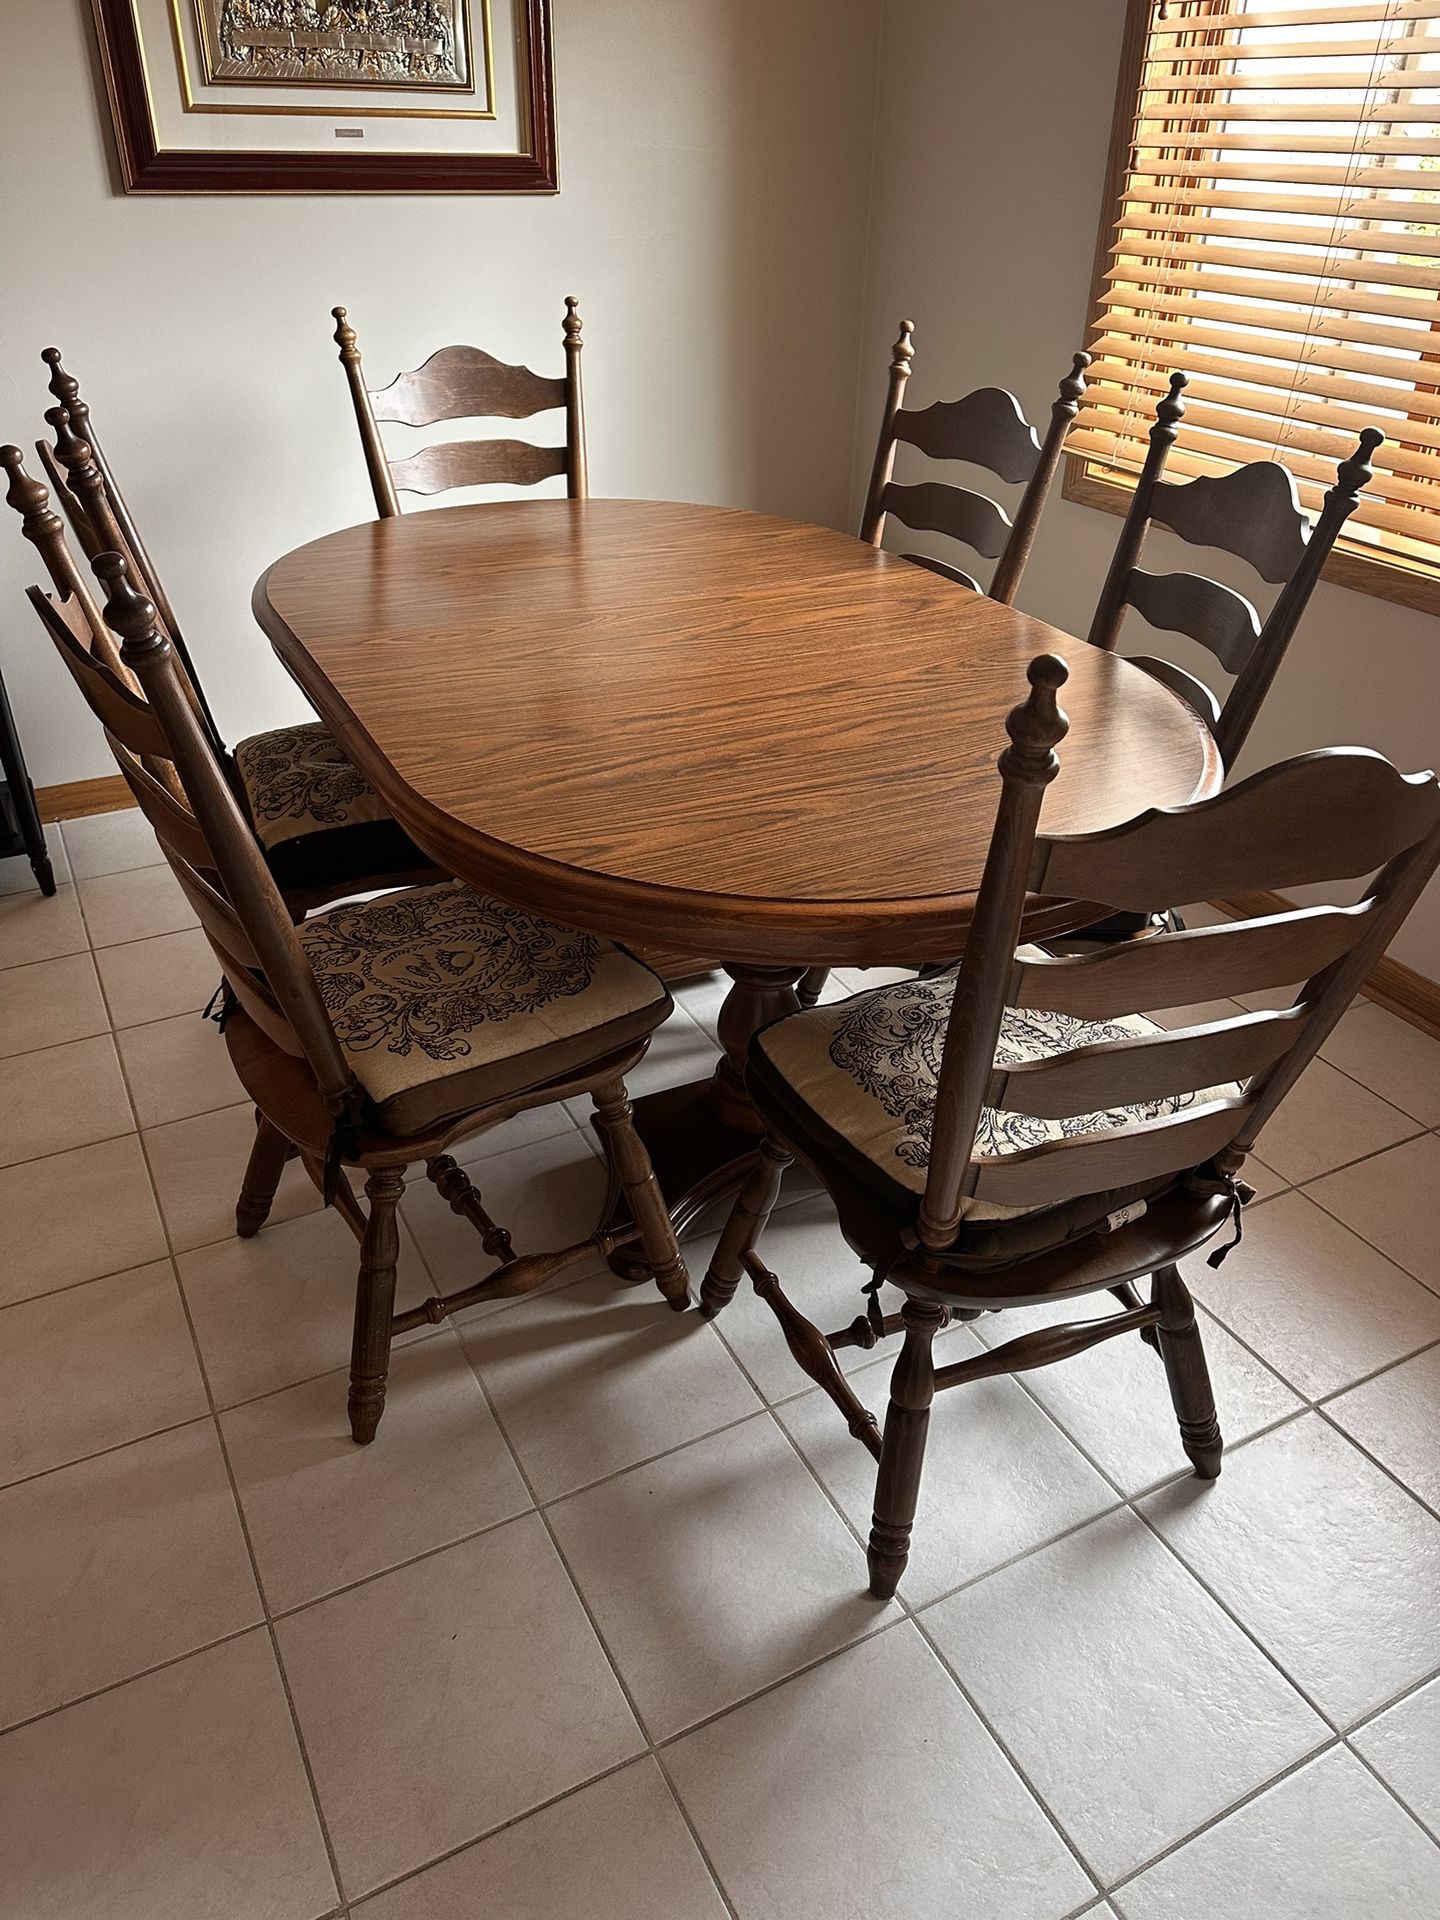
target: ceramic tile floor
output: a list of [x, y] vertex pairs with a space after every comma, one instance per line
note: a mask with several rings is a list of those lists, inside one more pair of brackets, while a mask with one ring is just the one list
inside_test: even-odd
[[[55, 902], [27, 891], [23, 864], [0, 865], [0, 1354], [0, 1920], [489, 1920], [930, 1920], [1054, 1920], [1080, 1912], [1131, 1920], [1408, 1920], [1440, 1911], [1440, 1384], [1440, 1046], [1364, 1002], [1348, 1014], [1268, 1146], [1243, 1244], [1223, 1269], [1192, 1272], [1230, 1451], [1212, 1489], [1186, 1478], [1157, 1362], [1137, 1341], [939, 1400], [911, 1575], [889, 1607], [865, 1597], [862, 1546], [873, 1475], [748, 1293], [713, 1327], [591, 1268], [548, 1294], [475, 1312], [401, 1342], [377, 1445], [353, 1449], [343, 1419], [354, 1242], [291, 1169], [265, 1232], [238, 1243], [230, 1217], [251, 1124], [215, 1028], [198, 1019], [214, 970], [136, 816], [108, 815], [51, 832], [66, 880]], [[523, 1245], [582, 1233], [601, 1192], [601, 1163], [575, 1116], [559, 1108], [474, 1145], [464, 1157]], [[817, 1195], [798, 1186], [774, 1217], [764, 1248], [802, 1305], [837, 1325], [858, 1310], [860, 1273]], [[405, 1198], [401, 1293], [407, 1302], [477, 1271], [477, 1245], [422, 1180]], [[687, 987], [640, 1084], [709, 1068], [721, 987]], [[883, 1406], [889, 1364], [857, 1351], [845, 1363], [865, 1400]], [[990, 1320], [946, 1334], [956, 1350], [998, 1337]], [[698, 1278], [713, 1221], [688, 1246]]]

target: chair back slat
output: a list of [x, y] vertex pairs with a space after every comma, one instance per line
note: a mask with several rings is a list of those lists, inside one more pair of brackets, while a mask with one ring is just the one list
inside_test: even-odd
[[118, 737], [132, 752], [148, 760], [168, 759], [169, 751], [165, 736], [147, 702], [102, 661], [93, 649], [87, 623], [76, 601], [58, 601], [33, 586], [26, 593], [91, 708], [107, 731]]
[[1038, 1118], [1065, 1120], [1120, 1107], [1143, 1106], [1181, 1093], [1195, 1093], [1250, 1078], [1267, 1068], [1293, 1045], [1309, 1011], [1302, 1007], [1279, 1012], [1257, 1012], [1187, 1030], [1097, 1043], [1007, 1069], [991, 1093], [991, 1105]]
[[1244, 1100], [1218, 1102], [1137, 1125], [1066, 1138], [1020, 1152], [975, 1161], [973, 1197], [996, 1205], [1039, 1209], [1092, 1193], [1103, 1193], [1204, 1164], [1234, 1141], [1251, 1108]]
[[1188, 929], [1131, 942], [1107, 944], [1087, 953], [1019, 959], [1009, 999], [1016, 1007], [1095, 1020], [1197, 1004], [1278, 987], [1318, 974], [1361, 941], [1376, 913], [1373, 901], [1353, 906], [1308, 908], [1228, 925]]
[[[913, 324], [904, 320], [893, 352], [885, 407], [859, 537], [877, 548], [883, 543], [886, 521], [891, 514], [913, 530], [928, 530], [953, 538], [996, 561], [987, 594], [1002, 604], [1012, 604], [1037, 531], [1041, 513], [1084, 388], [1084, 369], [1091, 363], [1088, 354], [1075, 354], [1070, 373], [1061, 381], [1043, 443], [1026, 420], [1015, 396], [999, 388], [978, 388], [957, 401], [939, 402], [912, 413], [904, 411], [903, 396], [911, 373]], [[1004, 481], [1025, 486], [1013, 518], [983, 494], [937, 481], [898, 485], [893, 479], [897, 448], [905, 443], [931, 458], [982, 467]], [[979, 591], [968, 572], [920, 560], [937, 574]]]
[[[1060, 765], [1055, 750], [1069, 725], [1055, 698], [1067, 669], [1052, 655], [1031, 662], [1029, 698], [1006, 719], [1011, 744], [1000, 757], [1001, 796], [963, 963], [958, 973], [939, 1066], [926, 1185], [915, 1225], [922, 1256], [953, 1246], [971, 1200], [1037, 1209], [1195, 1169], [1214, 1177], [1236, 1171], [1271, 1115], [1337, 1023], [1440, 863], [1440, 784], [1433, 774], [1404, 775], [1367, 749], [1332, 749], [1280, 764], [1211, 799], [1093, 835], [1041, 841], [1036, 833], [1041, 796]], [[1313, 883], [1341, 883], [1370, 874], [1365, 897], [1353, 907], [1305, 909], [1056, 958], [1016, 949], [1028, 896], [1038, 892], [1116, 909]], [[997, 1047], [1011, 1006], [1011, 1045], [1020, 1044], [1025, 1009], [1105, 1020], [1286, 983], [1305, 979], [1291, 1008], [1136, 1033], [1131, 1023], [1065, 1051], [1063, 1028], [1039, 1029], [1042, 1058], [997, 1065]], [[1060, 1124], [1060, 1137], [1020, 1152], [976, 1154], [987, 1107]]]
[[1036, 890], [1131, 911], [1146, 911], [1156, 899], [1207, 900], [1257, 889], [1282, 890], [1371, 874], [1432, 829], [1440, 818], [1433, 774], [1402, 775], [1380, 755], [1363, 749], [1333, 749], [1305, 755], [1261, 772], [1196, 807], [1142, 814], [1129, 823], [1100, 833], [1046, 842], [1036, 875]]
[[936, 402], [923, 410], [900, 413], [895, 422], [895, 437], [934, 459], [960, 461], [987, 469], [1005, 481], [1022, 485], [1031, 478], [1042, 456], [1041, 443], [1013, 394], [998, 388], [980, 388], [954, 402]]
[[1223, 476], [1203, 476], [1184, 482], [1164, 482], [1157, 487], [1150, 517], [1192, 545], [1213, 547], [1247, 561], [1264, 580], [1277, 584], [1286, 581], [1302, 560], [1310, 535], [1309, 524], [1301, 508], [1295, 479], [1278, 461], [1254, 462]]
[[447, 420], [471, 418], [519, 419], [566, 406], [565, 379], [542, 376], [521, 365], [505, 364], [479, 348], [461, 345], [438, 350], [418, 369], [400, 374], [388, 387], [370, 393], [376, 421], [419, 428]]
[[959, 567], [933, 557], [912, 553], [900, 556], [913, 564], [978, 594], [984, 591], [979, 582], [972, 576]]
[[481, 440], [430, 446], [410, 457], [389, 462], [391, 478], [397, 491], [431, 495], [462, 487], [487, 484], [532, 485], [549, 478], [566, 474], [568, 451], [563, 447], [542, 447], [514, 440]]
[[1249, 658], [1262, 632], [1258, 612], [1244, 596], [1220, 582], [1190, 573], [1153, 574], [1136, 567], [1129, 582], [1128, 603], [1154, 628], [1183, 633], [1208, 649], [1231, 675], [1238, 674]]
[[989, 559], [1002, 554], [1014, 525], [1001, 507], [987, 497], [968, 489], [934, 481], [908, 485], [892, 482], [886, 487], [882, 500], [884, 513], [897, 519], [913, 531], [932, 531], [953, 538]]
[[[574, 296], [566, 298], [562, 330], [565, 370], [562, 376], [544, 376], [470, 346], [450, 346], [433, 353], [420, 368], [400, 374], [388, 387], [373, 391], [366, 386], [357, 336], [342, 306], [331, 309], [336, 322], [334, 335], [345, 370], [378, 514], [383, 518], [399, 515], [401, 491], [432, 495], [462, 486], [499, 484], [525, 486], [563, 476], [569, 499], [587, 498], [588, 480], [581, 367], [584, 331]], [[510, 438], [451, 443], [391, 459], [379, 431], [381, 423], [417, 428], [464, 419], [525, 419], [554, 410], [565, 413], [565, 439], [557, 449]]]

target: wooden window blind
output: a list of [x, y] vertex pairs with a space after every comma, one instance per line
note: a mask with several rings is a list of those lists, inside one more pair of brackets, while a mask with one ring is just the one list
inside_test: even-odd
[[1169, 372], [1180, 367], [1191, 377], [1184, 424], [1166, 469], [1172, 479], [1225, 471], [1237, 463], [1278, 458], [1296, 475], [1304, 506], [1314, 510], [1363, 426], [1375, 424], [1388, 436], [1374, 461], [1375, 479], [1344, 535], [1344, 553], [1402, 577], [1387, 584], [1332, 565], [1339, 578], [1424, 606], [1440, 606], [1440, 0], [1316, 0], [1300, 7], [1267, 0], [1131, 0], [1095, 298], [1089, 395], [1070, 440], [1072, 496], [1122, 508]]

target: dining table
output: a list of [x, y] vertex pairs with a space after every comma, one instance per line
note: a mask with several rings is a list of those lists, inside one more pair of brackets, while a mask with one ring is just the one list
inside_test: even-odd
[[[946, 962], [962, 955], [995, 817], [1006, 713], [1026, 695], [1026, 666], [1040, 652], [1058, 652], [1070, 670], [1061, 698], [1070, 723], [1040, 821], [1046, 835], [1089, 833], [1209, 795], [1223, 779], [1217, 748], [1199, 715], [1143, 669], [900, 557], [823, 526], [710, 504], [594, 499], [461, 504], [379, 519], [318, 538], [277, 560], [256, 583], [253, 611], [287, 671], [407, 832], [443, 871], [506, 901], [644, 951], [658, 949], [724, 968], [732, 981], [717, 1022], [722, 1055], [712, 1077], [638, 1096], [634, 1111], [679, 1234], [745, 1176], [760, 1126], [743, 1086], [747, 1045], [759, 1026], [797, 1009], [796, 984], [809, 969]], [[1081, 925], [1078, 903], [1032, 899], [1026, 913], [1028, 938]], [[742, 1249], [722, 1232], [710, 1272], [733, 1291]], [[611, 1264], [637, 1278], [636, 1256], [620, 1248]]]

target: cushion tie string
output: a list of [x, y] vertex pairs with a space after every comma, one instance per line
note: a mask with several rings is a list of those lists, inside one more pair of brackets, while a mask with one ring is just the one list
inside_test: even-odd
[[1225, 1182], [1230, 1194], [1230, 1214], [1233, 1231], [1231, 1239], [1208, 1255], [1206, 1264], [1217, 1270], [1243, 1238], [1243, 1209], [1255, 1196], [1255, 1189], [1231, 1175], [1227, 1177]]
[[884, 1338], [886, 1331], [884, 1314], [879, 1301], [879, 1292], [884, 1283], [883, 1275], [877, 1274], [862, 1288], [862, 1292], [868, 1296], [867, 1315], [870, 1325], [877, 1338]]

